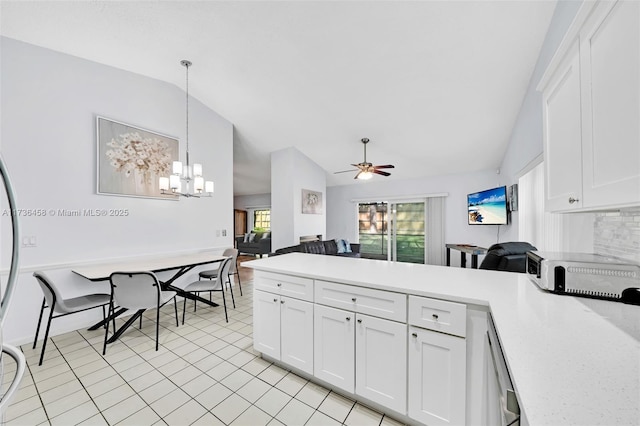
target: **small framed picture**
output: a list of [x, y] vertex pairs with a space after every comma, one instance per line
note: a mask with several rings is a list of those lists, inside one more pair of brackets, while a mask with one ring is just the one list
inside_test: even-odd
[[509, 208], [510, 211], [517, 211], [518, 209], [518, 185], [516, 184], [512, 184], [514, 185], [509, 186], [508, 190]]
[[312, 191], [313, 190], [302, 189], [302, 214], [323, 214], [323, 207], [322, 192]]

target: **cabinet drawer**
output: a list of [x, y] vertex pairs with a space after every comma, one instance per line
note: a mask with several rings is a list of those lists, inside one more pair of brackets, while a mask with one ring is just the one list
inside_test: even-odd
[[312, 302], [313, 300], [313, 280], [308, 278], [261, 271], [256, 271], [254, 277], [254, 288], [281, 295]]
[[340, 284], [325, 281], [315, 280], [315, 303], [329, 306], [401, 322], [406, 322], [406, 295], [402, 294], [366, 288]]
[[464, 304], [416, 296], [409, 296], [409, 301], [408, 322], [411, 325], [445, 333], [462, 337], [466, 337], [466, 305]]

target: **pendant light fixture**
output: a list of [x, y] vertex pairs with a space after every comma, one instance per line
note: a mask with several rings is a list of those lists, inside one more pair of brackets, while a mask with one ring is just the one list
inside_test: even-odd
[[[187, 60], [183, 60], [179, 63], [186, 68], [186, 163], [184, 167], [181, 161], [174, 161], [172, 165], [172, 175], [168, 177], [160, 177], [159, 182], [159, 186], [163, 195], [176, 195], [199, 198], [203, 196], [211, 196], [214, 191], [214, 185], [213, 181], [204, 181], [202, 173], [202, 165], [198, 163], [190, 164], [189, 141], [189, 105], [188, 76], [189, 68], [193, 63]], [[193, 193], [190, 186], [193, 180]], [[183, 180], [185, 183], [185, 190], [183, 191]]]

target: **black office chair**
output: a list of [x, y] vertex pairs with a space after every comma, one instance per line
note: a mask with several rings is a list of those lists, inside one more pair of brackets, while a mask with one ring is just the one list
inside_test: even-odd
[[505, 242], [492, 245], [488, 250], [486, 255], [479, 268], [480, 269], [497, 270], [502, 271], [519, 272], [523, 273], [526, 272], [526, 252], [538, 249], [527, 242]]

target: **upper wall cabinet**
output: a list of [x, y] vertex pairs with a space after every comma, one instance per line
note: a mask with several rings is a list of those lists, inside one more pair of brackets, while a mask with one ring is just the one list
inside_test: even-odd
[[576, 17], [545, 73], [538, 87], [543, 94], [547, 210], [561, 212], [605, 209], [640, 204], [640, 3], [635, 1], [620, 1], [585, 2]]

